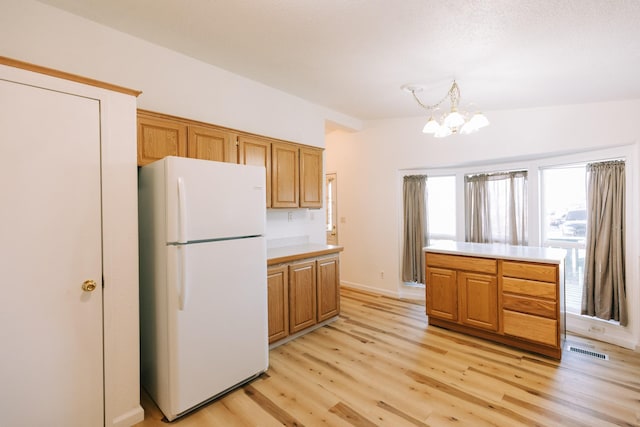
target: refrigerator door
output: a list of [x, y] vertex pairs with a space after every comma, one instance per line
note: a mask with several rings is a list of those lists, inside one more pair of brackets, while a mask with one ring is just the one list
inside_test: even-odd
[[167, 246], [169, 277], [168, 287], [169, 360], [170, 408], [160, 408], [170, 419], [251, 377], [268, 369], [266, 255], [266, 245], [263, 237]]
[[265, 235], [265, 172], [263, 167], [243, 165], [186, 158], [165, 157], [166, 200], [167, 210], [166, 214], [167, 242], [177, 242], [182, 243], [214, 239], [221, 239], [242, 236]]

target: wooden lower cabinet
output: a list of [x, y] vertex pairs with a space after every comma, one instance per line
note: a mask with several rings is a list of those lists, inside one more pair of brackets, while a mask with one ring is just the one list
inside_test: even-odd
[[454, 321], [458, 321], [458, 290], [456, 270], [455, 270], [432, 267], [427, 269], [427, 283], [429, 284], [426, 289], [426, 299], [427, 315], [430, 317], [435, 317], [447, 320]]
[[317, 282], [316, 273], [316, 260], [304, 262], [296, 263], [289, 266], [289, 309], [290, 333], [294, 333], [302, 330], [314, 325], [317, 321], [316, 317], [317, 309], [316, 303], [317, 299], [316, 292], [316, 286]]
[[556, 332], [557, 328], [557, 321], [552, 319], [545, 318], [508, 310], [503, 310], [504, 334], [552, 346], [557, 346], [558, 337]]
[[308, 258], [300, 261], [275, 265], [268, 268], [268, 322], [269, 344], [273, 343], [294, 334], [300, 333], [305, 330], [339, 315], [340, 311], [340, 300], [339, 255], [330, 255], [314, 258]]
[[317, 259], [317, 317], [319, 323], [330, 318], [338, 315], [340, 310], [339, 269], [339, 256], [333, 256], [327, 258]]
[[288, 305], [289, 301], [288, 292], [288, 268], [285, 264], [284, 266], [269, 267], [267, 275], [268, 299], [268, 331], [269, 343], [282, 339], [289, 335], [289, 310]]
[[564, 331], [563, 288], [564, 283], [559, 265], [519, 261], [433, 253], [426, 251], [426, 309], [430, 324], [447, 328], [503, 343], [556, 358], [560, 358]]
[[460, 318], [460, 322], [463, 324], [492, 331], [498, 331], [498, 311], [497, 304], [498, 300], [497, 285], [497, 277], [494, 275], [464, 272], [459, 272], [458, 277]]

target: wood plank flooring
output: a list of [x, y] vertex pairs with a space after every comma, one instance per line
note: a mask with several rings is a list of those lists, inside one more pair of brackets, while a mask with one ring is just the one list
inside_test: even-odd
[[[181, 427], [248, 426], [393, 426], [640, 426], [640, 354], [611, 345], [574, 336], [567, 336], [567, 344], [606, 353], [611, 360], [604, 360], [564, 350], [562, 362], [427, 325], [424, 305], [343, 288], [340, 318], [331, 324], [272, 350], [269, 371], [256, 380], [172, 424]], [[138, 427], [166, 426], [157, 407], [143, 391], [141, 398], [146, 418]]]

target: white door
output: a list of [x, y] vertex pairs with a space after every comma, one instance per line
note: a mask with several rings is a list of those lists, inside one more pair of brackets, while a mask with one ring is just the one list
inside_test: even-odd
[[[0, 426], [32, 426], [88, 427], [104, 425], [103, 378], [100, 142], [99, 103], [95, 100], [7, 81], [0, 80], [0, 403]], [[94, 280], [97, 288], [91, 292], [82, 289], [83, 281]]]

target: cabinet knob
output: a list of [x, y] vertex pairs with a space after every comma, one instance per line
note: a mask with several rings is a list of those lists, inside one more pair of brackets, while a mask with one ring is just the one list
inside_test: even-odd
[[96, 286], [96, 282], [93, 280], [87, 280], [83, 282], [82, 286], [82, 290], [86, 292], [91, 292], [95, 290]]

